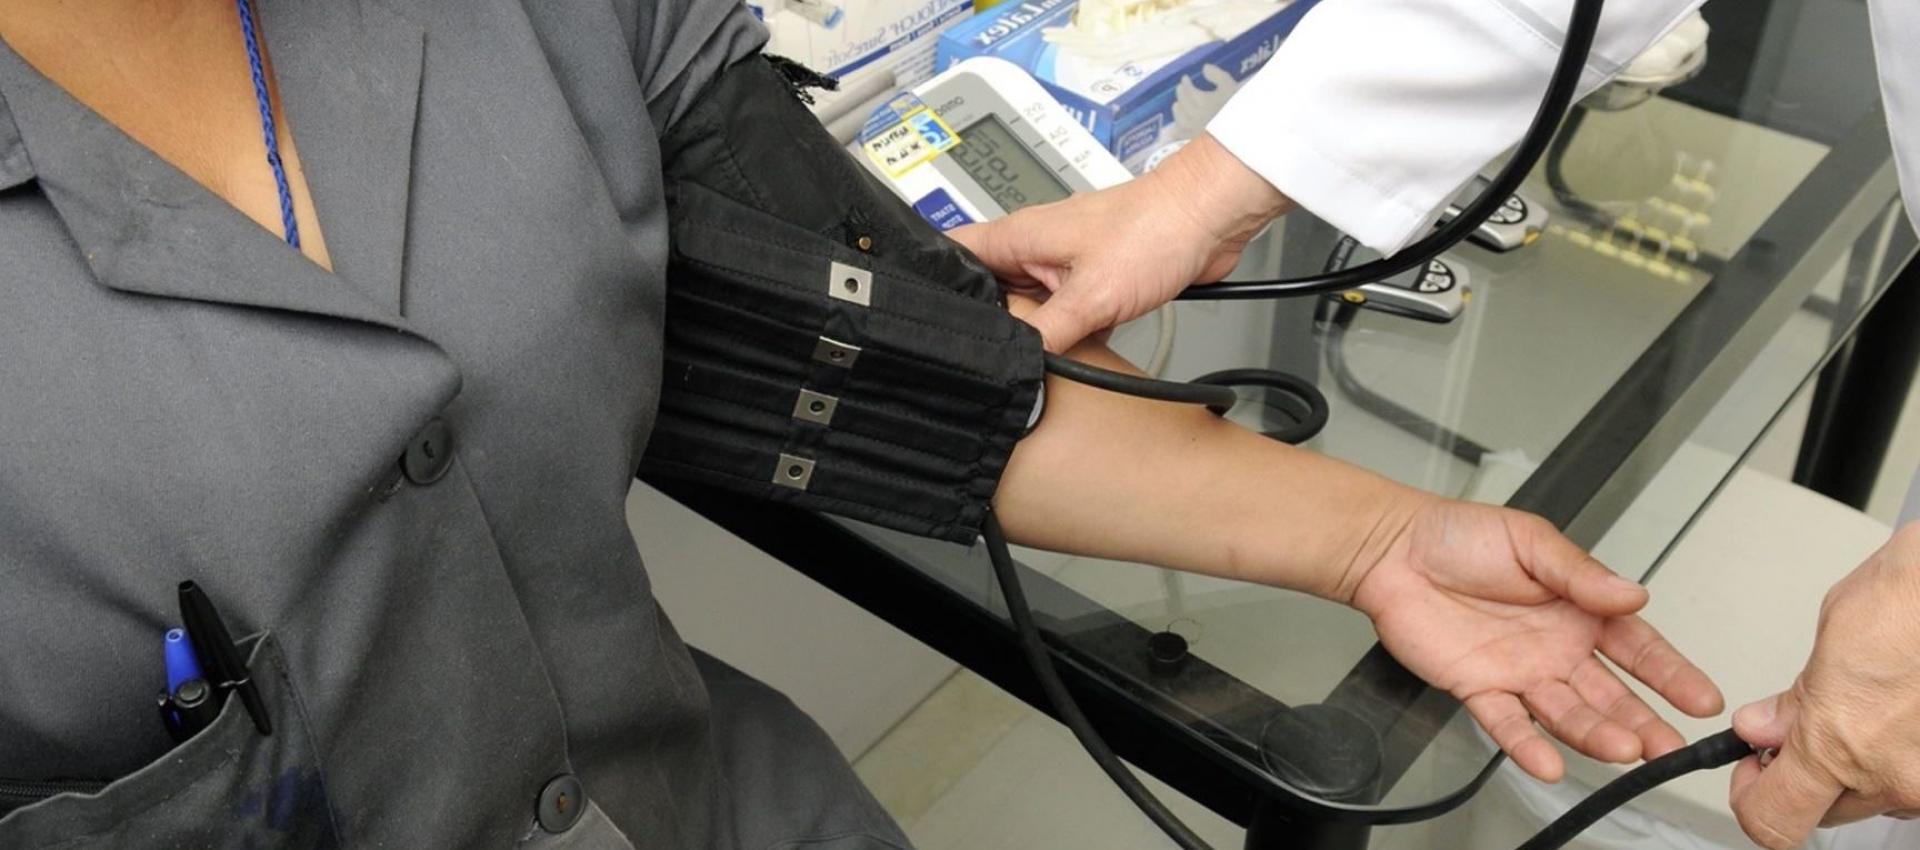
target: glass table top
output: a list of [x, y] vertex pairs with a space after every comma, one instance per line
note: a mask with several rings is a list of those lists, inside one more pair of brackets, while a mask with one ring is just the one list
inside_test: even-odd
[[[1849, 99], [1841, 120], [1812, 121], [1778, 97], [1802, 83], [1779, 74], [1772, 84], [1748, 79], [1745, 100], [1702, 106], [1667, 95], [1623, 111], [1586, 113], [1522, 191], [1552, 216], [1542, 239], [1510, 254], [1461, 245], [1445, 258], [1468, 276], [1473, 297], [1459, 320], [1437, 325], [1365, 309], [1335, 325], [1322, 305], [1303, 301], [1177, 304], [1165, 376], [1178, 379], [1241, 365], [1271, 366], [1315, 379], [1330, 398], [1331, 424], [1306, 446], [1433, 492], [1543, 513], [1623, 575], [1645, 580], [1740, 460], [1912, 255], [1916, 242], [1900, 208], [1883, 123], [1869, 96]], [[1018, 550], [1041, 626], [1061, 640], [1060, 659], [1142, 706], [1263, 793], [1336, 815], [1388, 823], [1430, 816], [1469, 796], [1494, 763], [1494, 751], [1452, 701], [1419, 685], [1379, 650], [1369, 621], [1349, 609], [1288, 591], [1128, 564]], [[893, 557], [996, 615], [1003, 611], [984, 552], [842, 522]], [[1268, 277], [1320, 269], [1336, 235], [1298, 213], [1251, 251], [1237, 276]], [[1148, 363], [1164, 334], [1152, 315], [1115, 332], [1113, 346], [1136, 363]], [[1155, 659], [1146, 642], [1163, 631], [1185, 638], [1187, 656]], [[1276, 413], [1249, 394], [1232, 416], [1254, 427]], [[1806, 58], [1791, 44], [1762, 56], [1727, 60], [1791, 65]], [[1868, 50], [1864, 20], [1841, 34]], [[1873, 83], [1856, 72], [1847, 84], [1856, 89]]]

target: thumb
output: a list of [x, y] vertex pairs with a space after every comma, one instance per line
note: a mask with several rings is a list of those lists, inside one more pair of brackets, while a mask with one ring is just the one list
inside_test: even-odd
[[1041, 333], [1046, 350], [1056, 354], [1065, 352], [1090, 335], [1115, 323], [1118, 318], [1108, 306], [1096, 302], [1098, 298], [1077, 287], [1064, 285], [1024, 319]]
[[946, 236], [967, 249], [1002, 280], [1014, 284], [1037, 283], [1028, 266], [1053, 264], [1056, 260], [1055, 251], [1047, 250], [1052, 242], [1037, 230], [1047, 227], [1049, 219], [1023, 215], [1027, 209], [993, 221], [964, 225], [945, 232]]
[[1736, 734], [1743, 740], [1757, 749], [1777, 749], [1783, 746], [1798, 714], [1798, 701], [1790, 691], [1775, 695], [1740, 708], [1734, 715], [1733, 724]]
[[1647, 605], [1648, 595], [1644, 586], [1616, 574], [1544, 520], [1528, 516], [1516, 529], [1525, 540], [1523, 566], [1540, 584], [1589, 613], [1605, 617], [1630, 616]]
[[958, 243], [986, 263], [985, 253], [992, 238], [991, 222], [988, 223], [973, 223], [960, 226], [943, 232], [945, 236]]
[[1754, 777], [1751, 768], [1742, 768], [1746, 782], [1733, 793], [1731, 804], [1740, 826], [1757, 843], [1771, 850], [1783, 850], [1801, 846], [1844, 792], [1839, 782], [1807, 761], [1806, 754], [1788, 749]]

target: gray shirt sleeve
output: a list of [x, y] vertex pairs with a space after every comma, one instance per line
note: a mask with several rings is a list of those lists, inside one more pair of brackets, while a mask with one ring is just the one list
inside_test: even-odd
[[634, 66], [656, 127], [664, 134], [684, 113], [689, 105], [722, 70], [742, 58], [759, 51], [769, 37], [765, 28], [738, 0], [612, 0], [622, 8], [615, 10], [624, 18], [633, 22], [631, 44]]

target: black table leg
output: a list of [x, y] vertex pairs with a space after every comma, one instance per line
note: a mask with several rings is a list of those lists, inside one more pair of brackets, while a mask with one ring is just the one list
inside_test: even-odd
[[1860, 510], [1867, 507], [1920, 362], [1920, 287], [1920, 264], [1907, 265], [1864, 319], [1856, 335], [1837, 352], [1819, 377], [1794, 477], [1794, 482]]

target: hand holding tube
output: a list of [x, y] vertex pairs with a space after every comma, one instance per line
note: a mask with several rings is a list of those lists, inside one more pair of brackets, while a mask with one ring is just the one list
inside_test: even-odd
[[1910, 525], [1830, 591], [1823, 604], [1812, 658], [1788, 691], [1741, 709], [1734, 717], [1737, 733], [1757, 748], [1778, 751], [1771, 761], [1752, 756], [1739, 764], [1732, 777], [1731, 805], [1743, 829], [1759, 844], [1777, 850], [1800, 846], [1817, 826], [1835, 826], [1877, 816], [1920, 817], [1920, 524]]

